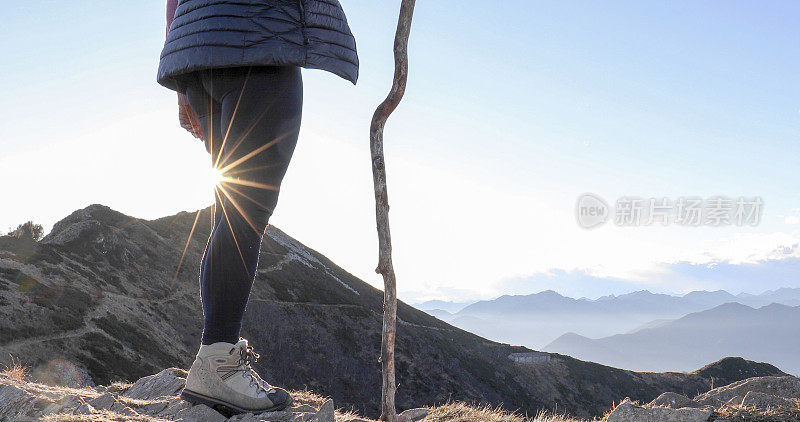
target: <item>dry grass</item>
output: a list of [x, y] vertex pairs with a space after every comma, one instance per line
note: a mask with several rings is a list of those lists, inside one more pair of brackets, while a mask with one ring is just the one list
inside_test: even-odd
[[127, 405], [137, 407], [142, 407], [158, 403], [165, 403], [166, 399], [161, 398], [151, 399], [152, 400], [134, 399], [120, 395], [115, 398], [120, 402]]
[[18, 388], [22, 389], [34, 396], [40, 396], [52, 401], [59, 400], [69, 396], [76, 397], [85, 400], [91, 399], [97, 397], [101, 394], [97, 390], [90, 388], [77, 388], [54, 386], [20, 380], [10, 377], [2, 377], [0, 380], [0, 385], [13, 385]]
[[130, 416], [111, 411], [101, 410], [103, 411], [97, 411], [91, 414], [78, 415], [64, 414], [57, 414], [44, 416], [40, 420], [44, 422], [168, 422], [168, 420], [149, 416], [140, 415]]
[[108, 392], [115, 393], [122, 393], [133, 385], [133, 383], [117, 381], [112, 383], [107, 387]]
[[[321, 407], [329, 398], [314, 393], [306, 389], [307, 390], [296, 390], [290, 391], [294, 401], [294, 405], [307, 405], [316, 408]], [[338, 422], [345, 422], [353, 420], [357, 420], [367, 422], [377, 422], [355, 413], [339, 409], [335, 411], [335, 420]]]
[[318, 409], [328, 398], [314, 393], [306, 389], [307, 390], [295, 390], [289, 391], [293, 399], [295, 404], [303, 404], [312, 406]]
[[0, 374], [17, 381], [27, 381], [29, 373], [27, 368], [21, 364], [20, 359], [15, 359], [12, 355], [12, 362], [10, 366], [4, 364], [4, 368], [0, 370]]
[[726, 406], [714, 412], [714, 420], [725, 420], [731, 422], [800, 422], [800, 412], [796, 411], [792, 412], [784, 410], [775, 409], [763, 410], [738, 406]]
[[432, 409], [429, 415], [422, 419], [423, 422], [583, 422], [585, 421], [564, 416], [542, 411], [532, 418], [523, 416], [513, 412], [509, 412], [499, 408], [493, 408], [489, 406], [479, 407], [471, 406], [461, 402], [452, 402]]
[[343, 412], [338, 409], [335, 413], [335, 422], [347, 422], [355, 420], [359, 421], [368, 422], [378, 422], [373, 420], [352, 412]]

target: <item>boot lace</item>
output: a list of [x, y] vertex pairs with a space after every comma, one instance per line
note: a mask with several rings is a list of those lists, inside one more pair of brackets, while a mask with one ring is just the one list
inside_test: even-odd
[[272, 387], [258, 375], [258, 373], [252, 368], [252, 364], [256, 362], [261, 356], [253, 350], [253, 346], [248, 346], [239, 349], [239, 355], [238, 366], [235, 372], [241, 372], [249, 377], [251, 386], [259, 388], [265, 391], [269, 391]]

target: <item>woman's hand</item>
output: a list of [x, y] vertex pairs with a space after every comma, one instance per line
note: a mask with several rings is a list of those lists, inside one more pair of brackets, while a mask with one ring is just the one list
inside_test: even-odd
[[[198, 116], [190, 106], [186, 95], [178, 93], [179, 117], [180, 125], [189, 132], [196, 138], [203, 140], [203, 135], [201, 130]], [[176, 0], [167, 0], [166, 7], [166, 32], [168, 36], [171, 24], [174, 20], [174, 16], [178, 1]]]
[[179, 113], [180, 126], [189, 131], [197, 139], [204, 140], [198, 116], [188, 103], [188, 99], [184, 94], [178, 93]]

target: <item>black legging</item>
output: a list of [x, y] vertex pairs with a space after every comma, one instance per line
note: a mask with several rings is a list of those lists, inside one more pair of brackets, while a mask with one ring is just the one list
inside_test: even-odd
[[200, 282], [204, 321], [202, 344], [238, 341], [243, 316], [257, 266], [261, 241], [269, 219], [278, 201], [278, 190], [296, 145], [301, 121], [302, 99], [302, 81], [300, 68], [291, 66], [254, 66], [250, 67], [222, 68], [195, 72], [184, 78], [189, 104], [198, 115], [208, 151], [216, 168], [225, 170], [224, 176], [238, 181], [222, 182], [215, 190], [214, 224], [201, 263]]

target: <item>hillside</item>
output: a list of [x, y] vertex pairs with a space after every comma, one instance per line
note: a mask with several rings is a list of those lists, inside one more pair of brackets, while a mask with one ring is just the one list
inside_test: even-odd
[[[175, 273], [196, 215], [188, 212], [149, 221], [130, 217], [101, 205], [90, 205], [61, 220], [41, 242], [0, 236], [0, 358], [7, 362], [10, 353], [31, 368], [32, 379], [50, 384], [71, 385], [105, 384], [118, 380], [135, 380], [166, 367], [188, 368], [199, 341], [201, 315], [197, 281], [197, 265], [209, 232], [209, 209], [201, 210], [180, 271]], [[264, 240], [252, 297], [246, 313], [243, 333], [262, 356], [255, 366], [266, 380], [297, 390], [308, 388], [366, 416], [377, 416], [380, 385], [379, 349], [382, 306], [382, 293], [272, 226]], [[531, 414], [541, 409], [556, 409], [580, 416], [600, 415], [622, 396], [647, 401], [668, 390], [688, 394], [709, 390], [712, 381], [700, 374], [636, 373], [553, 354], [547, 362], [535, 364], [515, 363], [507, 356], [530, 349], [493, 342], [452, 326], [401, 302], [398, 311], [397, 361], [398, 381], [397, 405], [400, 410], [455, 400], [501, 406]]]
[[681, 318], [631, 333], [611, 336], [598, 339], [591, 339], [572, 333], [564, 335], [546, 347], [547, 351], [568, 354], [579, 358], [634, 370], [651, 370], [655, 367], [681, 371], [693, 370], [705, 362], [713, 361], [726, 356], [741, 356], [747, 359], [769, 362], [792, 374], [800, 374], [800, 364], [797, 359], [800, 354], [800, 307], [772, 304], [755, 309], [742, 304], [728, 303], [709, 310], [690, 314]]

